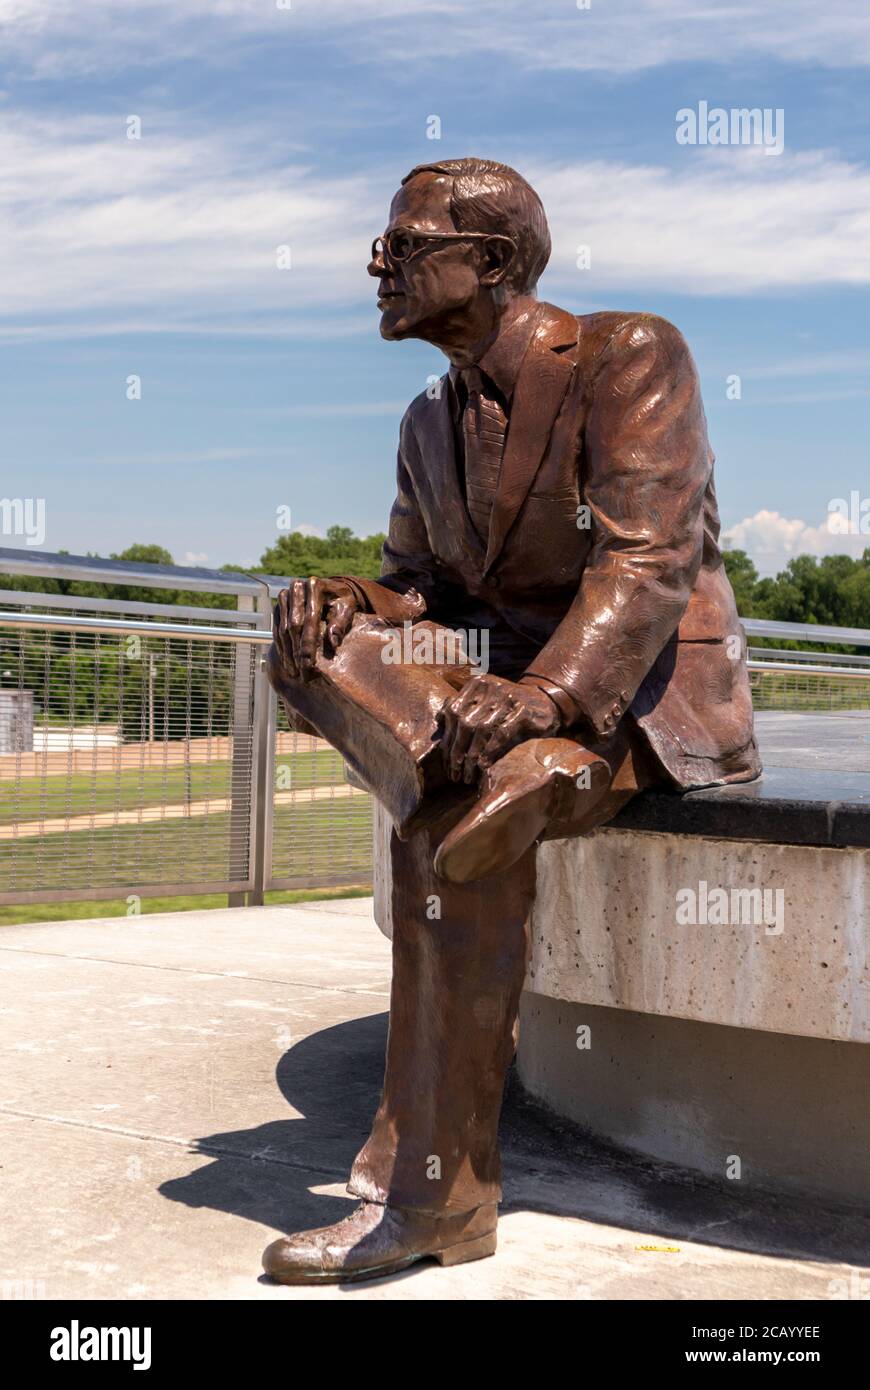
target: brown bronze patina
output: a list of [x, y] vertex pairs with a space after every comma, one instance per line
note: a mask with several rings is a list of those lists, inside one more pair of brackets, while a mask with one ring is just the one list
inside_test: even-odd
[[[467, 159], [417, 167], [403, 182], [368, 268], [377, 281], [384, 339], [422, 338], [442, 348], [451, 365], [438, 387], [413, 400], [401, 424], [397, 488], [380, 579], [298, 580], [278, 598], [269, 674], [296, 728], [315, 730], [334, 745], [392, 816], [393, 980], [384, 1090], [371, 1135], [354, 1163], [348, 1188], [362, 1203], [344, 1223], [273, 1242], [264, 1255], [265, 1270], [284, 1283], [359, 1278], [393, 1271], [429, 1255], [450, 1264], [493, 1253], [500, 1186], [497, 1127], [527, 959], [527, 920], [535, 889], [535, 846], [541, 839], [583, 834], [604, 823], [643, 786], [672, 791], [749, 780], [760, 774], [740, 625], [721, 556], [713, 468], [697, 374], [685, 340], [669, 322], [645, 313], [604, 312], [578, 317], [534, 297], [551, 248], [544, 210], [534, 190], [514, 170], [490, 161]], [[487, 634], [489, 669], [476, 672], [435, 640], [447, 630]], [[431, 638], [429, 659], [394, 660], [396, 629]]]

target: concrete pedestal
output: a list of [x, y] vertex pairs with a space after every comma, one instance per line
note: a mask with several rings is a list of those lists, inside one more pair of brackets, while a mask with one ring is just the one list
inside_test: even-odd
[[[627, 1149], [748, 1188], [760, 1188], [870, 1206], [870, 1050], [866, 1046], [710, 1024], [557, 1000], [527, 992], [522, 999], [518, 1070], [525, 1089], [539, 1101], [594, 1134]], [[589, 1029], [590, 1047], [578, 1050], [578, 1029]]]

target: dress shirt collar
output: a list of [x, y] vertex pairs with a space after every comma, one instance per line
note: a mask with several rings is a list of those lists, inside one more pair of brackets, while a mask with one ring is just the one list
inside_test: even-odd
[[[521, 309], [501, 331], [488, 349], [475, 364], [486, 378], [491, 381], [505, 402], [510, 403], [522, 361], [531, 340], [536, 324], [540, 307], [537, 301], [527, 301]], [[450, 366], [449, 375], [452, 386], [456, 390], [460, 373], [460, 368]]]

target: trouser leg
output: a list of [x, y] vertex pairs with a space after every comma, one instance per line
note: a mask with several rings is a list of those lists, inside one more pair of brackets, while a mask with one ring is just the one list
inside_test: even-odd
[[[464, 884], [446, 883], [432, 869], [436, 849], [462, 811], [404, 841], [391, 835], [393, 963], [390, 1022], [383, 1093], [371, 1135], [354, 1163], [348, 1190], [368, 1200], [450, 1214], [500, 1200], [498, 1125], [505, 1079], [516, 1047], [518, 1011], [528, 956], [528, 924], [535, 893], [535, 845], [505, 872]], [[630, 739], [619, 749], [609, 748], [612, 782], [585, 820], [565, 822], [562, 833], [586, 833], [607, 822], [648, 779]]]
[[444, 827], [421, 831], [405, 843], [392, 834], [393, 976], [384, 1091], [370, 1137], [354, 1163], [348, 1190], [365, 1199], [441, 1213], [463, 1212], [500, 1198], [498, 1124], [505, 1078], [516, 1046], [516, 1024], [528, 950], [527, 924], [535, 886], [535, 849], [531, 849], [506, 874], [465, 885], [452, 885], [436, 877], [431, 863]]

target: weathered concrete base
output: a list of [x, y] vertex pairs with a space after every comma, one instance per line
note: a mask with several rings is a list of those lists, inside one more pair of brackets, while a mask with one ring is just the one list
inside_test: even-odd
[[[547, 997], [743, 1028], [870, 1043], [870, 850], [830, 848], [605, 829], [580, 839], [548, 842], [538, 852], [538, 890], [532, 917], [532, 951], [527, 987]], [[716, 893], [728, 901], [724, 914], [712, 910]], [[779, 918], [763, 909], [779, 904]]]
[[802, 1193], [870, 1206], [870, 1050], [864, 1045], [723, 1026], [551, 999], [527, 992], [523, 995], [518, 1066], [522, 1083], [531, 1096], [601, 1139], [718, 1179], [733, 1177], [734, 1187]]

